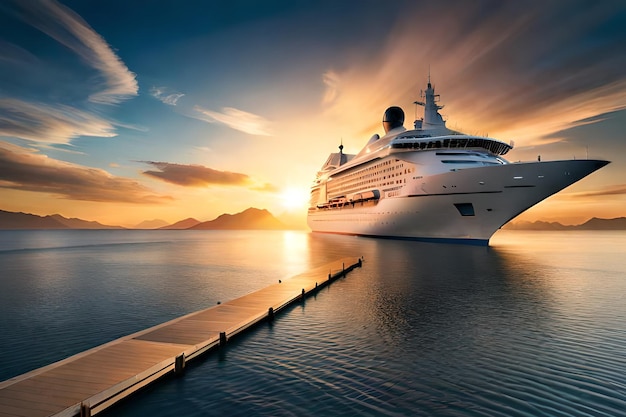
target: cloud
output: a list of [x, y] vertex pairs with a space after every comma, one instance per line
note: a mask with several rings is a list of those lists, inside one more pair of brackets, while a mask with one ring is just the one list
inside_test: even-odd
[[41, 65], [41, 63], [36, 56], [25, 49], [19, 46], [1, 39], [0, 40], [0, 51], [3, 51], [0, 55], [0, 62], [4, 65], [11, 65], [16, 67], [23, 71], [23, 70], [36, 65]]
[[[116, 136], [114, 124], [92, 112], [77, 108], [76, 104], [88, 94], [91, 102], [103, 104], [114, 104], [137, 94], [138, 88], [136, 79], [103, 38], [98, 34], [75, 12], [53, 0], [13, 1], [13, 16], [38, 29], [76, 54], [88, 65], [98, 71], [100, 78], [94, 83], [92, 78], [88, 79], [89, 85], [85, 85], [85, 77], [74, 77], [71, 83], [67, 83], [67, 73], [73, 69], [64, 67], [61, 62], [47, 63], [20, 46], [1, 41], [0, 47], [3, 51], [1, 60], [5, 65], [5, 81], [0, 87], [8, 98], [0, 98], [0, 136], [19, 138], [44, 144], [67, 144], [74, 138], [82, 136], [105, 137]], [[27, 99], [23, 93], [27, 90], [32, 90]], [[49, 97], [55, 97], [54, 103], [48, 101]], [[63, 97], [62, 103], [58, 97]], [[32, 97], [39, 97], [38, 101]]]
[[193, 148], [198, 151], [203, 152], [212, 152], [212, 149], [210, 147], [204, 146], [194, 146]]
[[195, 113], [192, 117], [211, 123], [221, 123], [233, 129], [238, 130], [253, 135], [270, 136], [272, 135], [269, 121], [261, 116], [230, 107], [223, 108], [221, 113], [214, 111], [205, 109], [199, 106], [194, 106]]
[[90, 66], [98, 70], [104, 79], [104, 85], [101, 90], [88, 96], [91, 102], [105, 104], [115, 104], [138, 94], [138, 86], [135, 76], [114, 52], [104, 39], [97, 33], [77, 14], [67, 7], [52, 0], [35, 0], [33, 1], [19, 1], [14, 3], [23, 11], [19, 14], [23, 20], [73, 51]]
[[556, 131], [544, 136], [545, 142], [554, 139], [564, 139], [570, 141], [577, 141], [588, 144], [597, 144], [599, 141], [612, 140], [617, 143], [623, 144], [624, 128], [626, 121], [626, 104], [623, 108], [613, 111], [594, 115], [580, 120], [576, 120], [572, 122], [562, 130]]
[[37, 152], [6, 143], [0, 141], [0, 188], [53, 194], [65, 199], [71, 200], [144, 204], [160, 204], [172, 201], [171, 197], [157, 195], [152, 191], [136, 181], [126, 178], [116, 177], [101, 169], [86, 167], [49, 158]]
[[[571, 4], [564, 2], [533, 2], [536, 6], [514, 2], [437, 2], [416, 6], [394, 24], [394, 29], [379, 52], [368, 51], [351, 57], [351, 61], [339, 70], [327, 71], [323, 76], [327, 114], [340, 120], [342, 125], [363, 126], [363, 120], [379, 120], [385, 108], [391, 105], [402, 105], [407, 115], [413, 113], [412, 103], [425, 86], [430, 67], [433, 81], [445, 107], [443, 116], [452, 115], [447, 125], [474, 133], [497, 135], [505, 140], [514, 139], [521, 144], [540, 143], [540, 136], [568, 127], [571, 122], [623, 108], [626, 94], [626, 80], [623, 69], [626, 65], [626, 54], [620, 53], [626, 40], [626, 32], [622, 31], [624, 13], [618, 14], [614, 2], [587, 3], [572, 0]], [[413, 19], [417, 13], [424, 24], [416, 26]]]
[[201, 165], [186, 165], [163, 162], [143, 161], [145, 163], [153, 166], [159, 170], [157, 171], [152, 170], [143, 172], [143, 174], [154, 177], [167, 182], [179, 185], [186, 186], [203, 187], [211, 185], [223, 185], [246, 186], [252, 183], [251, 178], [246, 174], [215, 170]]
[[276, 193], [280, 191], [280, 189], [276, 186], [270, 183], [265, 183], [258, 186], [254, 186], [250, 188], [255, 191], [256, 191], [272, 193]]
[[329, 70], [323, 74], [323, 82], [326, 87], [323, 98], [322, 102], [326, 105], [333, 103], [337, 97], [339, 92], [340, 77], [335, 71]]
[[173, 106], [177, 105], [179, 99], [186, 95], [182, 93], [172, 92], [167, 88], [165, 87], [152, 87], [150, 90], [150, 94], [165, 104]]
[[158, 170], [152, 170], [144, 171], [143, 174], [153, 177], [166, 182], [178, 185], [192, 187], [223, 186], [227, 186], [246, 187], [254, 191], [269, 192], [275, 192], [279, 190], [270, 183], [258, 184], [247, 174], [225, 171], [216, 170], [205, 166], [192, 164], [190, 165], [169, 163], [165, 162], [143, 161], [141, 162], [154, 166]]
[[84, 112], [72, 107], [60, 104], [50, 105], [39, 103], [31, 103], [15, 99], [0, 99], [0, 136], [15, 137], [31, 141], [46, 143], [63, 144], [69, 143], [71, 139], [79, 136], [112, 137], [116, 136], [112, 123], [92, 114]]
[[573, 193], [567, 195], [573, 198], [586, 197], [614, 196], [619, 195], [626, 195], [626, 184], [621, 184], [617, 185], [606, 186], [598, 190]]

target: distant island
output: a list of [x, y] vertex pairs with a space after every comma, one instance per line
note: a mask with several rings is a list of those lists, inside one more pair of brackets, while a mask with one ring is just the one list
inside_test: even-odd
[[[212, 220], [203, 222], [190, 217], [171, 224], [161, 220], [148, 220], [140, 223], [134, 227], [125, 227], [114, 225], [105, 225], [95, 221], [88, 221], [76, 218], [66, 218], [58, 214], [42, 216], [18, 212], [12, 212], [0, 210], [0, 230], [31, 229], [132, 229], [169, 230], [287, 230], [291, 228], [279, 220], [266, 209], [248, 208], [242, 212], [234, 214], [223, 214]], [[594, 217], [582, 224], [576, 225], [566, 225], [556, 222], [537, 221], [533, 222], [521, 221], [506, 224], [503, 229], [508, 230], [564, 231], [569, 230], [626, 230], [626, 217], [603, 219]]]
[[595, 217], [579, 225], [564, 225], [558, 222], [551, 222], [537, 221], [533, 222], [523, 221], [506, 224], [502, 229], [505, 230], [526, 230], [549, 231], [582, 230], [626, 230], [626, 217], [622, 217], [609, 219], [595, 218]]
[[202, 222], [192, 218], [185, 219], [170, 225], [161, 220], [151, 220], [142, 222], [135, 227], [128, 228], [120, 226], [105, 225], [94, 221], [88, 221], [76, 218], [66, 218], [58, 214], [42, 216], [19, 212], [12, 212], [0, 210], [0, 230], [33, 229], [47, 229], [51, 230], [68, 229], [138, 229], [181, 230], [193, 229], [202, 230], [251, 230], [255, 229], [268, 230], [285, 230], [289, 228], [265, 209], [249, 208], [242, 212], [234, 214], [222, 214], [213, 220]]
[[159, 227], [159, 229], [164, 230], [182, 230], [191, 228], [201, 223], [200, 221], [195, 219], [196, 218], [189, 218], [185, 219], [169, 225]]
[[250, 208], [242, 212], [234, 215], [228, 214], [223, 214], [213, 220], [200, 223], [189, 228], [191, 229], [204, 230], [218, 230], [241, 229], [259, 229], [268, 230], [275, 229], [282, 230], [287, 228], [284, 224], [277, 219], [268, 211], [264, 209]]
[[0, 228], [5, 230], [10, 229], [125, 229], [120, 226], [112, 226], [106, 225], [93, 221], [87, 221], [76, 218], [69, 219], [57, 214], [45, 216], [41, 216], [25, 213], [19, 213], [0, 210]]

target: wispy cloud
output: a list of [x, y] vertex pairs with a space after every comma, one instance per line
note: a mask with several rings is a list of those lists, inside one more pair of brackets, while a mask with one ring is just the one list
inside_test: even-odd
[[176, 106], [178, 102], [185, 94], [171, 91], [171, 90], [165, 87], [152, 87], [150, 90], [150, 94], [165, 104], [171, 105], [172, 106]]
[[209, 123], [221, 123], [233, 129], [241, 131], [252, 135], [271, 136], [271, 123], [266, 119], [258, 115], [234, 108], [230, 107], [224, 107], [221, 112], [212, 111], [198, 106], [194, 106], [195, 114], [191, 116]]
[[86, 167], [49, 158], [37, 152], [0, 141], [0, 188], [11, 189], [51, 194], [69, 200], [142, 204], [160, 204], [172, 201], [172, 197], [159, 195], [136, 181], [121, 177], [116, 177], [101, 169]]
[[116, 136], [114, 125], [110, 122], [90, 113], [85, 112], [69, 106], [59, 104], [51, 105], [40, 103], [31, 103], [15, 99], [0, 99], [0, 136], [13, 137], [44, 143], [64, 144], [69, 143], [71, 139], [80, 136], [111, 137]]
[[102, 37], [96, 32], [77, 14], [67, 7], [53, 0], [34, 0], [32, 1], [16, 1], [15, 5], [21, 9], [20, 17], [25, 21], [73, 51], [86, 63], [99, 71], [104, 80], [104, 84], [101, 89], [88, 97], [91, 102], [105, 104], [115, 104], [138, 94], [138, 85], [134, 75], [126, 66]]
[[[424, 88], [430, 65], [433, 80], [445, 106], [444, 116], [450, 115], [449, 125], [454, 129], [457, 122], [464, 130], [516, 140], [519, 144], [540, 143], [540, 136], [565, 128], [573, 121], [587, 118], [623, 107], [626, 85], [623, 69], [626, 65], [626, 54], [618, 53], [626, 39], [619, 29], [623, 25], [615, 16], [616, 11], [613, 2], [582, 3], [573, 1], [572, 8], [561, 2], [549, 2], [536, 7], [514, 2], [503, 2], [488, 8], [468, 2], [432, 2], [405, 13], [406, 19], [397, 23], [384, 48], [379, 53], [368, 51], [356, 57], [343, 69], [323, 74], [323, 82], [326, 87], [324, 99], [329, 114], [342, 119], [342, 124], [362, 126], [362, 120], [377, 120], [388, 105], [403, 105], [407, 114], [413, 113], [410, 105]], [[418, 12], [424, 24], [416, 26], [413, 19]], [[335, 72], [337, 77], [328, 77]]]
[[253, 178], [246, 174], [234, 172], [216, 170], [205, 166], [192, 164], [191, 165], [162, 162], [148, 161], [142, 161], [154, 167], [159, 170], [152, 170], [144, 171], [143, 174], [153, 177], [166, 182], [182, 186], [197, 187], [220, 186], [227, 186], [246, 187], [252, 190], [266, 192], [274, 192], [278, 189], [269, 183], [261, 184], [257, 184]]
[[0, 55], [0, 62], [4, 65], [10, 65], [15, 66], [22, 70], [26, 69], [35, 65], [40, 65], [41, 63], [36, 56], [18, 45], [0, 39], [0, 51], [3, 51]]
[[570, 198], [589, 197], [614, 196], [622, 195], [626, 197], [626, 184], [619, 184], [617, 185], [606, 186], [597, 190], [580, 192], [567, 194]]
[[[91, 109], [77, 108], [86, 96], [92, 103], [115, 104], [138, 94], [138, 85], [134, 74], [128, 69], [103, 38], [97, 33], [77, 14], [65, 6], [53, 0], [34, 0], [30, 1], [10, 1], [12, 16], [39, 30], [66, 47], [97, 72], [99, 77], [94, 78], [91, 70], [87, 76], [74, 78], [69, 83], [66, 71], [73, 71], [60, 64], [48, 65], [44, 53], [36, 56], [21, 46], [2, 41], [0, 47], [3, 51], [0, 61], [6, 64], [5, 70], [17, 84], [16, 89], [6, 78], [0, 87], [6, 93], [5, 98], [0, 98], [0, 136], [23, 139], [44, 144], [67, 144], [74, 138], [82, 136], [103, 137], [116, 137], [116, 124], [100, 116]], [[29, 94], [22, 94], [29, 89]]]
[[210, 147], [204, 146], [195, 146], [194, 149], [200, 152], [212, 152], [212, 149]]
[[265, 183], [257, 186], [254, 186], [249, 189], [256, 191], [271, 193], [275, 193], [280, 192], [280, 188], [270, 183]]
[[[623, 144], [624, 128], [624, 124], [626, 121], [626, 103], [623, 108], [612, 111], [594, 115], [580, 120], [573, 121], [563, 129], [546, 135], [542, 138], [544, 143], [554, 139], [559, 140], [565, 138], [569, 141], [581, 141], [587, 144], [593, 136], [592, 143], [612, 138]], [[601, 137], [594, 137], [589, 128], [596, 130], [594, 134]]]
[[252, 181], [249, 176], [245, 174], [225, 171], [220, 171], [200, 165], [188, 165], [163, 162], [144, 161], [144, 163], [154, 166], [158, 171], [152, 170], [144, 171], [143, 174], [154, 177], [167, 182], [179, 185], [186, 186], [203, 187], [211, 185], [228, 185], [241, 186], [250, 185]]
[[334, 71], [330, 70], [323, 74], [323, 82], [326, 87], [323, 98], [322, 102], [326, 105], [333, 103], [337, 97], [339, 92], [339, 85], [340, 79], [339, 74]]

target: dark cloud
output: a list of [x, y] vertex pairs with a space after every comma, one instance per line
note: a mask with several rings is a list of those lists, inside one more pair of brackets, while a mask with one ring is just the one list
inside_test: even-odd
[[589, 147], [597, 152], [601, 151], [606, 153], [605, 157], [618, 158], [623, 158], [626, 154], [626, 135], [624, 131], [626, 124], [626, 109], [604, 113], [572, 122], [568, 128], [545, 135], [542, 139], [549, 141], [556, 139], [560, 139], [576, 145]]
[[251, 186], [253, 182], [251, 178], [245, 174], [226, 171], [220, 171], [200, 165], [188, 165], [163, 162], [143, 161], [143, 162], [151, 165], [158, 169], [158, 171], [152, 170], [144, 171], [143, 174], [154, 177], [167, 182], [179, 185], [185, 186], [204, 187], [212, 185], [243, 186]]
[[[505, 35], [502, 41], [467, 68], [475, 85], [482, 87], [484, 92], [490, 96], [485, 102], [489, 105], [488, 111], [494, 120], [535, 117], [544, 118], [558, 112], [569, 113], [584, 105], [589, 105], [601, 97], [605, 97], [604, 102], [597, 100], [597, 112], [604, 112], [608, 108], [619, 106], [619, 98], [611, 95], [620, 90], [624, 91], [624, 68], [626, 64], [626, 54], [619, 52], [626, 43], [626, 32], [623, 27], [626, 20], [626, 8], [615, 2], [558, 1], [545, 3], [539, 7], [529, 7], [526, 3], [508, 2], [497, 17], [506, 27], [501, 27], [493, 22], [486, 22], [484, 27], [479, 23], [475, 26], [487, 37], [497, 37], [499, 33]], [[480, 103], [483, 97], [475, 97], [476, 103]]]
[[46, 193], [52, 194], [64, 199], [100, 202], [112, 202], [142, 204], [158, 204], [172, 201], [171, 197], [158, 195], [136, 181], [126, 178], [116, 177], [101, 169], [85, 167], [49, 158], [44, 155], [8, 144], [0, 147], [0, 188]]
[[[569, 122], [622, 108], [626, 102], [626, 54], [621, 52], [626, 44], [626, 3], [616, 1], [592, 2], [579, 0], [542, 2], [532, 0], [527, 2], [479, 1], [442, 1], [408, 7], [404, 18], [398, 20], [385, 48], [378, 53], [364, 55], [355, 59], [343, 70], [338, 70], [331, 96], [339, 114], [358, 103], [361, 113], [375, 106], [380, 109], [392, 104], [405, 105], [414, 101], [425, 86], [429, 68], [438, 93], [442, 95], [444, 117], [450, 115], [451, 124], [460, 123], [459, 129], [482, 134], [500, 133], [530, 135], [559, 129]], [[415, 24], [416, 15], [421, 24]]]

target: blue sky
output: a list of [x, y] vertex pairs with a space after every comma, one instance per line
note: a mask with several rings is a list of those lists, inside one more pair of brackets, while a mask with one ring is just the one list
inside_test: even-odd
[[132, 225], [154, 217], [173, 222], [191, 216], [203, 221], [254, 206], [280, 214], [286, 211], [304, 214], [309, 183], [327, 156], [343, 141], [346, 151], [356, 154], [371, 135], [381, 131], [382, 112], [391, 105], [403, 106], [411, 124], [413, 105], [430, 72], [443, 104], [449, 127], [516, 142], [510, 160], [598, 157], [613, 160], [612, 164], [526, 213], [525, 218], [577, 222], [592, 217], [623, 217], [626, 189], [626, 52], [626, 4], [622, 1], [476, 1], [282, 1], [278, 2], [144, 1], [7, 1], [0, 4], [0, 209], [45, 215], [54, 213], [112, 224]]

